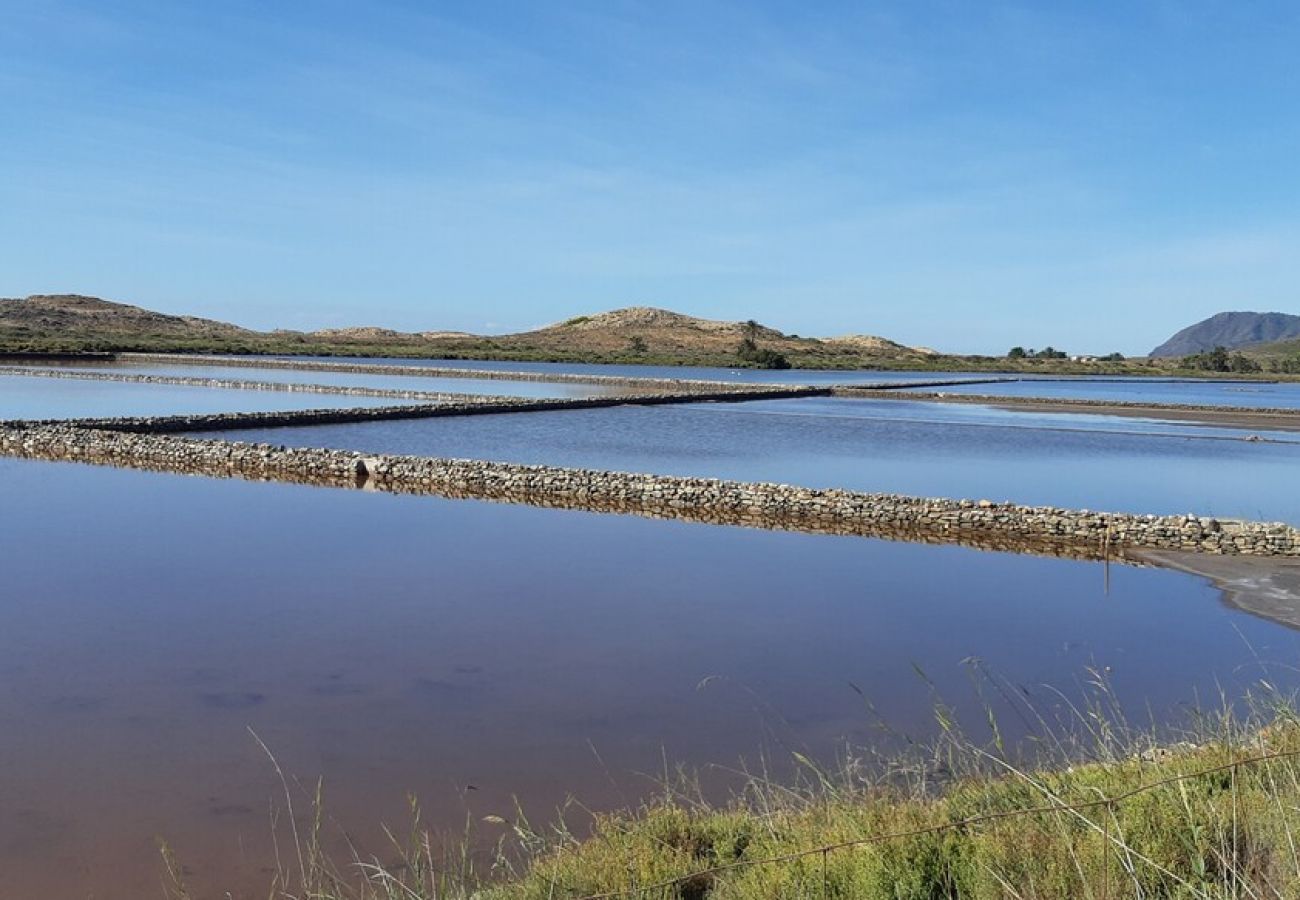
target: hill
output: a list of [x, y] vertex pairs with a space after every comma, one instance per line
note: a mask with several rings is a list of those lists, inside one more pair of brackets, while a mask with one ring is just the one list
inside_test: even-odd
[[76, 294], [34, 295], [20, 299], [0, 299], [0, 328], [35, 333], [61, 333], [69, 335], [127, 335], [139, 337], [210, 338], [238, 339], [255, 333], [227, 323], [195, 317], [163, 314], [134, 306]]
[[1281, 313], [1238, 312], [1223, 312], [1181, 330], [1167, 341], [1151, 351], [1150, 356], [1156, 358], [1185, 356], [1212, 350], [1218, 347], [1233, 350], [1285, 340], [1300, 338], [1300, 316]]
[[[77, 294], [42, 294], [19, 299], [0, 299], [0, 353], [167, 352], [394, 357], [727, 367], [780, 367], [861, 370], [1116, 375], [1201, 374], [1217, 371], [1188, 358], [1086, 359], [948, 355], [863, 333], [824, 338], [793, 335], [761, 323], [704, 319], [654, 307], [632, 307], [578, 316], [533, 330], [503, 335], [480, 335], [444, 330], [400, 331], [373, 325], [306, 332], [287, 330], [259, 331], [205, 318], [166, 314], [127, 304]], [[1227, 370], [1239, 373], [1300, 374], [1300, 330], [1298, 326], [1290, 342], [1252, 343], [1246, 351], [1258, 363], [1246, 369], [1234, 356]], [[1284, 333], [1300, 317], [1277, 314], [1231, 314], [1267, 318], [1256, 330], [1242, 326], [1253, 341]], [[1210, 340], [1235, 340], [1220, 330]]]
[[[174, 351], [374, 355], [498, 359], [528, 359], [585, 362], [631, 362], [730, 366], [768, 363], [778, 356], [799, 367], [873, 368], [926, 365], [937, 354], [873, 336], [857, 335], [823, 340], [793, 335], [753, 322], [730, 322], [698, 318], [665, 309], [634, 307], [580, 316], [535, 330], [505, 335], [478, 335], [446, 331], [401, 332], [376, 326], [328, 329], [312, 332], [282, 331], [260, 332], [213, 320], [164, 314], [125, 304], [79, 295], [37, 295], [20, 299], [0, 299], [0, 350], [69, 351]], [[737, 352], [748, 341], [752, 351], [746, 358]]]
[[756, 322], [737, 322], [702, 319], [663, 309], [648, 307], [632, 307], [584, 316], [580, 316], [533, 331], [497, 338], [504, 343], [518, 343], [543, 348], [600, 353], [626, 352], [635, 349], [653, 355], [697, 354], [724, 357], [732, 356], [743, 341], [749, 340], [759, 347], [794, 358], [807, 355], [860, 357], [870, 356], [882, 359], [919, 359], [930, 354], [887, 340], [862, 336], [851, 339], [820, 339], [787, 334]]

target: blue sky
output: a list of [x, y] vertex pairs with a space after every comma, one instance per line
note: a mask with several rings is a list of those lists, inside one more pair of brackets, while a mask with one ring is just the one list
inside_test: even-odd
[[520, 330], [577, 314], [626, 305], [658, 305], [712, 318], [755, 319], [800, 334], [873, 333], [957, 352], [1001, 352], [1013, 344], [1062, 346], [1081, 352], [1144, 352], [1178, 327], [1223, 309], [1300, 310], [1300, 4], [1210, 2], [896, 2], [291, 3], [0, 2], [0, 297], [68, 290], [261, 327], [311, 328], [370, 323], [405, 329]]

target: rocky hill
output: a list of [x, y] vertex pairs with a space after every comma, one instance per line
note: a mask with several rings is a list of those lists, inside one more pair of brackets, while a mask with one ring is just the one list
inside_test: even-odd
[[227, 323], [195, 317], [168, 315], [129, 305], [77, 294], [54, 295], [34, 295], [19, 299], [0, 299], [0, 328], [43, 333], [155, 336], [165, 336], [181, 338], [244, 338], [255, 333]]
[[1230, 350], [1248, 348], [1273, 342], [1300, 338], [1300, 316], [1281, 313], [1238, 312], [1223, 312], [1183, 329], [1151, 352], [1150, 357], [1179, 357], [1223, 347]]
[[789, 335], [760, 323], [707, 320], [659, 308], [634, 307], [580, 316], [532, 331], [502, 335], [478, 335], [446, 331], [401, 332], [376, 326], [328, 329], [312, 332], [279, 331], [261, 332], [197, 317], [167, 315], [132, 306], [79, 295], [37, 295], [20, 299], [0, 299], [0, 350], [208, 350], [216, 352], [343, 353], [610, 362], [645, 362], [720, 365], [746, 363], [736, 352], [746, 340], [761, 352], [786, 356], [793, 365], [854, 368], [894, 364], [924, 363], [936, 354], [869, 335], [822, 339]]
[[743, 340], [749, 339], [759, 346], [782, 354], [819, 353], [826, 354], [875, 355], [881, 357], [919, 357], [927, 354], [894, 342], [862, 335], [850, 338], [820, 339], [790, 335], [756, 322], [738, 322], [702, 319], [663, 309], [648, 307], [632, 307], [585, 316], [580, 316], [533, 331], [496, 338], [504, 343], [526, 343], [532, 346], [596, 352], [624, 351], [634, 347], [651, 354], [697, 353], [726, 355], [732, 353]]

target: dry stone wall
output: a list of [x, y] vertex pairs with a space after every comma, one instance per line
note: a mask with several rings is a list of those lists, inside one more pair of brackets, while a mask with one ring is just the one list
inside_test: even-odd
[[0, 424], [0, 454], [47, 460], [64, 460], [192, 474], [366, 488], [391, 492], [472, 498], [765, 528], [861, 535], [1090, 558], [1107, 558], [1141, 550], [1177, 550], [1219, 554], [1300, 557], [1300, 530], [1287, 525], [1187, 516], [1161, 516], [1095, 512], [1001, 503], [803, 488], [785, 485], [410, 456], [371, 456], [349, 451], [306, 449], [95, 429], [68, 425]]
[[[600, 407], [841, 395], [1012, 404], [1023, 398], [921, 393], [922, 384], [824, 387], [487, 371], [431, 367], [212, 357], [201, 358], [129, 354], [128, 358], [269, 368], [615, 385], [633, 390], [621, 395], [578, 398], [522, 398], [125, 373], [39, 370], [45, 376], [390, 397], [423, 402], [381, 407], [0, 423], [0, 455], [61, 460], [189, 474], [372, 489], [394, 493], [425, 494], [753, 527], [867, 536], [1094, 559], [1158, 550], [1261, 556], [1300, 557], [1300, 530], [1287, 525], [1186, 516], [1131, 515], [979, 501], [812, 489], [784, 485], [411, 456], [373, 456], [342, 450], [293, 449], [280, 446], [177, 437], [176, 433]], [[1131, 407], [1299, 415], [1300, 411], [1074, 400], [1049, 402], [1089, 407]]]
[[779, 399], [824, 394], [827, 389], [741, 386], [735, 390], [681, 394], [664, 393], [576, 398], [525, 398], [454, 395], [444, 402], [407, 405], [258, 412], [243, 412], [143, 417], [121, 417], [33, 420], [12, 423], [50, 426], [64, 424], [74, 427], [145, 433], [168, 433], [231, 430], [245, 428], [297, 427], [319, 425], [439, 417], [605, 408], [624, 405], [659, 405], [708, 402], [733, 402], [758, 399]]

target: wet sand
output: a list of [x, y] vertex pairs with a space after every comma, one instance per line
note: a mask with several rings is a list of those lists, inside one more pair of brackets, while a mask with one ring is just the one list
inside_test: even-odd
[[1269, 407], [1217, 406], [1213, 405], [1106, 400], [1091, 398], [1058, 398], [913, 390], [865, 388], [841, 385], [832, 391], [837, 396], [985, 406], [1007, 412], [1032, 412], [1052, 414], [1086, 414], [1174, 421], [1188, 424], [1250, 430], [1300, 431], [1300, 409]]
[[[1194, 425], [1221, 427], [1254, 430], [1300, 432], [1300, 412], [1249, 412], [1238, 410], [1216, 410], [1205, 408], [1186, 409], [1157, 406], [1137, 406], [1118, 404], [1078, 403], [1068, 400], [1009, 399], [999, 398], [992, 405], [1000, 410], [1016, 412], [1028, 411], [1046, 413], [1078, 413], [1176, 421]], [[941, 402], [952, 402], [957, 398], [943, 397]]]
[[1140, 551], [1133, 555], [1143, 561], [1207, 578], [1223, 592], [1223, 600], [1227, 605], [1300, 631], [1300, 560], [1252, 558], [1166, 551]]

